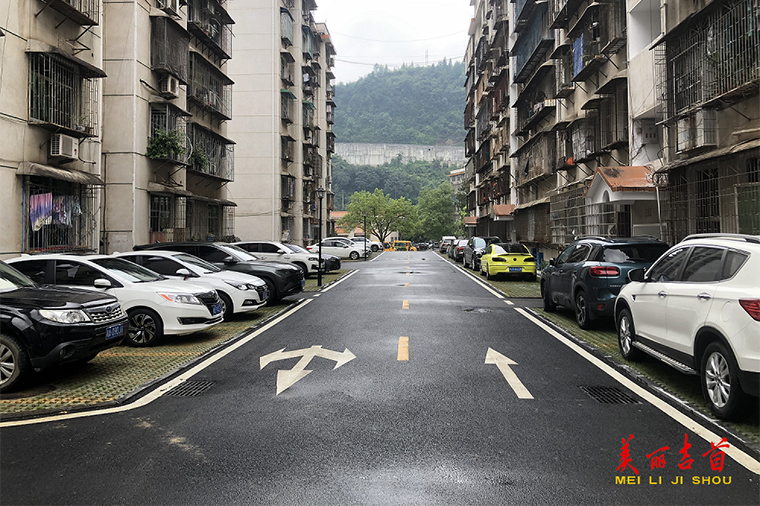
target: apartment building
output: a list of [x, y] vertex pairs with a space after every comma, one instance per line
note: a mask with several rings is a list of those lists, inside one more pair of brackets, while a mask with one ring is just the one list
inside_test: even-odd
[[220, 240], [234, 236], [235, 203], [228, 197], [228, 184], [234, 180], [234, 142], [226, 136], [227, 123], [232, 117], [232, 81], [225, 72], [232, 54], [232, 20], [225, 0], [104, 0], [104, 67], [109, 76], [103, 90], [103, 143], [102, 172], [105, 183], [103, 202], [102, 249], [106, 252], [130, 250], [134, 244], [188, 240]]
[[[335, 52], [326, 24], [315, 22], [313, 14], [317, 7], [314, 0], [237, 0], [231, 4], [231, 13], [237, 20], [235, 57], [230, 64], [230, 76], [237, 83], [233, 100], [236, 115], [230, 123], [230, 133], [239, 144], [236, 153], [238, 178], [228, 187], [238, 206], [236, 216], [236, 234], [244, 239], [263, 239], [287, 241], [305, 245], [316, 241], [320, 222], [323, 237], [334, 229], [330, 214], [333, 207], [331, 156], [335, 149], [335, 137], [332, 131], [334, 103], [333, 74], [332, 69]], [[324, 190], [323, 198], [319, 199], [319, 188]]]
[[104, 180], [101, 174], [101, 112], [102, 83], [106, 75], [102, 61], [102, 5], [100, 0], [0, 0], [0, 9], [4, 17], [0, 21], [0, 130], [2, 134], [0, 145], [0, 257], [44, 251], [92, 251], [98, 249], [101, 198]]

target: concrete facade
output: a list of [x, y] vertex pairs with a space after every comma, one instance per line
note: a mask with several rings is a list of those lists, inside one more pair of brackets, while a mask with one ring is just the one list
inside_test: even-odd
[[334, 203], [331, 191], [331, 157], [335, 147], [332, 131], [333, 89], [332, 59], [335, 53], [326, 25], [314, 22], [313, 11], [317, 8], [312, 0], [242, 0], [231, 3], [231, 12], [237, 21], [235, 57], [230, 64], [230, 75], [236, 84], [233, 100], [235, 115], [229, 126], [231, 134], [240, 145], [236, 153], [237, 177], [228, 187], [237, 205], [236, 232], [240, 238], [285, 241], [306, 245], [316, 241], [320, 219], [317, 189], [324, 187], [326, 194], [322, 202], [322, 235], [326, 236], [332, 229], [330, 215]]
[[355, 143], [336, 143], [336, 153], [350, 163], [356, 165], [365, 165], [376, 166], [391, 162], [400, 155], [402, 163], [418, 160], [431, 162], [435, 160], [442, 161], [444, 165], [463, 166], [466, 162], [465, 152], [463, 146], [435, 146], [391, 144]]

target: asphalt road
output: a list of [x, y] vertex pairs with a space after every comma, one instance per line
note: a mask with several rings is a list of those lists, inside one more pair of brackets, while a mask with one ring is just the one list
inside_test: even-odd
[[[298, 307], [289, 316], [197, 372], [186, 384], [207, 388], [195, 396], [152, 395], [143, 405], [122, 412], [3, 428], [0, 432], [0, 504], [266, 504], [270, 505], [417, 504], [759, 504], [759, 462], [731, 445], [721, 471], [713, 470], [708, 456], [712, 428], [699, 421], [680, 422], [648, 400], [647, 394], [632, 389], [531, 319], [519, 301], [511, 305], [432, 252], [388, 252], [370, 262], [354, 264], [358, 271]], [[601, 403], [583, 389], [611, 387], [636, 403]], [[679, 468], [686, 435], [691, 468]], [[618, 470], [624, 460], [623, 438], [627, 439], [631, 465]], [[659, 455], [664, 455], [664, 468], [650, 468]], [[647, 455], [667, 446], [650, 460]]]

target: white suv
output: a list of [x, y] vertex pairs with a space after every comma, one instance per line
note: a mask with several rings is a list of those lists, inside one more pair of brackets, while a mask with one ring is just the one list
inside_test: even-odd
[[270, 262], [289, 263], [300, 268], [303, 272], [305, 277], [311, 274], [317, 274], [319, 265], [318, 256], [313, 253], [302, 253], [293, 249], [288, 245], [274, 241], [244, 241], [231, 243], [253, 254], [258, 258], [264, 261]]
[[261, 279], [251, 274], [227, 270], [223, 270], [218, 267], [190, 254], [173, 251], [165, 251], [148, 250], [135, 252], [115, 253], [113, 256], [131, 261], [168, 278], [197, 285], [201, 285], [215, 290], [224, 304], [224, 319], [230, 319], [233, 314], [251, 312], [265, 305], [269, 294], [267, 284]]
[[40, 284], [58, 285], [104, 292], [116, 297], [129, 316], [129, 329], [123, 343], [138, 347], [153, 346], [166, 334], [182, 335], [205, 329], [223, 321], [223, 304], [215, 290], [203, 286], [167, 279], [130, 261], [105, 255], [84, 256], [61, 254], [45, 254], [15, 258], [5, 261]]
[[366, 242], [366, 247], [368, 251], [375, 252], [382, 250], [383, 246], [381, 242], [377, 241], [372, 241], [364, 237], [354, 237], [350, 239], [350, 240], [358, 245], [363, 248]]
[[[342, 259], [348, 258], [352, 260], [356, 260], [365, 255], [364, 246], [360, 246], [345, 238], [339, 237], [330, 237], [322, 240], [322, 252], [340, 257]], [[319, 250], [319, 243], [306, 247], [310, 252], [317, 254]], [[367, 249], [367, 257], [372, 253]]]
[[644, 273], [643, 269], [631, 270], [629, 276], [630, 282], [622, 288], [616, 300], [615, 311], [620, 352], [626, 360], [638, 360], [644, 352], [688, 374], [698, 374], [705, 398], [713, 413], [720, 418], [734, 418], [746, 405], [745, 394], [758, 396], [760, 386], [760, 236], [732, 234], [699, 234], [689, 236], [664, 254]]

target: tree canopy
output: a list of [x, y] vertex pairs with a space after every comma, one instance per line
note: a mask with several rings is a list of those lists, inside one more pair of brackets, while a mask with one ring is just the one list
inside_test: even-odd
[[446, 145], [463, 143], [465, 132], [462, 120], [462, 108], [466, 100], [463, 84], [465, 77], [465, 67], [463, 63], [444, 61], [435, 65], [418, 67], [410, 66], [394, 70], [376, 64], [373, 72], [354, 82], [335, 85], [335, 100], [338, 105], [334, 113], [335, 123], [333, 129], [340, 142], [412, 144], [423, 145]]
[[419, 234], [423, 236], [422, 239], [433, 239], [437, 240], [446, 235], [452, 235], [455, 229], [454, 208], [454, 191], [452, 186], [447, 182], [442, 184], [435, 188], [426, 188], [421, 191], [418, 204], [419, 226]]
[[337, 226], [352, 229], [364, 223], [364, 216], [365, 212], [368, 231], [377, 238], [383, 242], [393, 231], [399, 231], [406, 236], [415, 230], [417, 219], [417, 211], [414, 205], [404, 197], [394, 199], [387, 195], [379, 188], [372, 193], [365, 191], [354, 193], [351, 197], [351, 201], [346, 210], [347, 214], [338, 222]]

